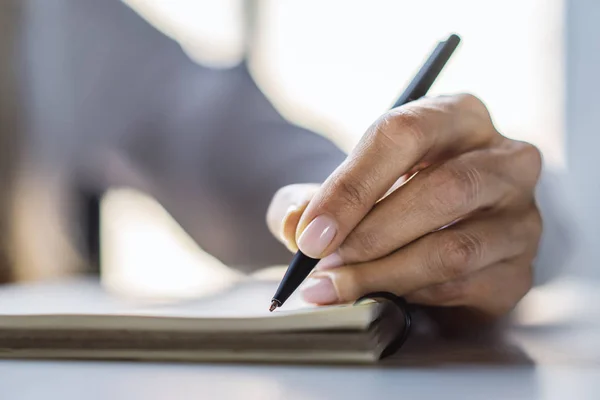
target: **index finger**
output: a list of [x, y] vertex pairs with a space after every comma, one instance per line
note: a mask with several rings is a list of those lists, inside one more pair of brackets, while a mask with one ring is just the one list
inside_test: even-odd
[[375, 204], [399, 178], [421, 162], [429, 162], [484, 146], [492, 141], [498, 135], [482, 102], [472, 95], [458, 95], [419, 100], [389, 111], [371, 126], [359, 143], [346, 159], [324, 183], [308, 205], [299, 222], [296, 234], [299, 249], [310, 257], [321, 258], [335, 251]]

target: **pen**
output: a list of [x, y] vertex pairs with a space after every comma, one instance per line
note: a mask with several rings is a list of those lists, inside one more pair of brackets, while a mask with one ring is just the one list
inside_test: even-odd
[[[395, 108], [425, 96], [437, 77], [448, 61], [460, 42], [459, 36], [452, 34], [445, 41], [439, 42], [429, 57], [405, 90], [391, 108]], [[319, 260], [307, 256], [300, 251], [298, 251], [293, 258], [275, 294], [272, 299], [269, 311], [273, 312], [276, 308], [281, 307], [290, 296], [301, 284], [315, 267]]]

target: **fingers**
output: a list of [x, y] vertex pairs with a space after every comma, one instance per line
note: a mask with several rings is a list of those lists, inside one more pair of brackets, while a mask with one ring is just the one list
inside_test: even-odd
[[529, 206], [540, 168], [539, 153], [533, 146], [521, 143], [510, 147], [495, 148], [478, 150], [461, 155], [442, 164], [430, 167], [420, 172], [409, 182], [378, 203], [348, 236], [337, 252], [346, 264], [352, 264], [380, 258], [400, 248], [426, 234], [483, 209], [522, 205]]
[[460, 306], [466, 306], [493, 316], [499, 316], [509, 312], [528, 291], [531, 287], [533, 278], [531, 266], [531, 258], [524, 260], [514, 260], [498, 263], [479, 271], [468, 277], [425, 288], [409, 294], [405, 296], [406, 300], [411, 303], [424, 305], [449, 307]]
[[464, 95], [417, 101], [391, 111], [374, 124], [342, 165], [332, 174], [315, 195], [300, 220], [296, 234], [299, 248], [310, 257], [321, 258], [336, 249], [373, 206], [399, 178], [413, 169], [417, 164], [429, 162], [481, 147], [500, 137], [494, 129], [486, 109], [481, 102], [472, 96]]
[[301, 216], [310, 200], [317, 191], [320, 185], [318, 184], [295, 184], [283, 187], [275, 194], [268, 209], [266, 218], [268, 226], [272, 234], [292, 251], [297, 251], [297, 247], [295, 239], [295, 234], [296, 228]]
[[509, 217], [500, 215], [463, 221], [448, 228], [427, 235], [392, 254], [379, 260], [317, 272], [313, 276], [313, 284], [305, 289], [303, 293], [307, 301], [322, 304], [351, 301], [371, 292], [387, 291], [401, 296], [431, 286], [459, 279], [493, 264], [528, 253], [529, 248], [536, 244], [530, 240], [539, 230], [537, 217], [530, 211], [524, 215], [515, 214]]

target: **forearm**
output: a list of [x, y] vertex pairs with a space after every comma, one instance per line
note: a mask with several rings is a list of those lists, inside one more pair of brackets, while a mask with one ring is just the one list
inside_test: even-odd
[[[265, 222], [268, 205], [276, 191], [284, 186], [295, 183], [323, 182], [343, 160], [345, 155], [326, 139], [292, 126], [282, 124], [269, 127], [261, 127], [261, 134], [266, 140], [261, 143], [248, 143], [251, 149], [253, 144], [257, 150], [238, 152], [248, 147], [244, 145], [231, 155], [235, 161], [229, 165], [229, 175], [235, 177], [230, 181], [223, 180], [216, 185], [220, 193], [220, 198], [224, 199], [232, 210], [238, 210], [235, 218], [227, 229], [232, 240], [222, 245], [215, 242], [211, 252], [226, 260], [231, 265], [242, 266], [246, 263], [249, 267], [288, 263], [290, 254], [269, 231]], [[208, 237], [202, 242], [207, 243]]]
[[[100, 192], [111, 186], [132, 186], [145, 191], [157, 198], [202, 247], [228, 264], [238, 266], [262, 266], [287, 261], [288, 253], [268, 232], [265, 222], [265, 214], [271, 197], [278, 188], [288, 183], [322, 181], [344, 157], [343, 153], [325, 139], [288, 123], [279, 115], [256, 86], [244, 65], [228, 70], [209, 69], [193, 63], [176, 43], [160, 33], [119, 1], [62, 0], [51, 3], [35, 0], [27, 20], [28, 42], [23, 54], [31, 54], [30, 77], [32, 88], [32, 118], [50, 122], [31, 132], [32, 143], [44, 164], [39, 170], [68, 171], [68, 185]], [[51, 49], [55, 57], [46, 57], [47, 49]], [[77, 221], [77, 216], [68, 215], [70, 221]]]
[[[159, 199], [204, 249], [228, 265], [243, 269], [247, 269], [289, 262], [289, 252], [269, 233], [265, 220], [267, 208], [274, 193], [281, 187], [291, 183], [321, 182], [344, 160], [345, 154], [325, 138], [290, 124], [280, 117], [255, 85], [244, 66], [222, 73], [229, 75], [211, 99], [211, 103], [227, 105], [209, 113], [199, 104], [198, 109], [190, 108], [182, 114], [183, 104], [194, 104], [193, 92], [181, 89], [178, 110], [173, 108], [166, 114], [179, 116], [171, 120], [169, 153], [164, 156], [170, 161], [154, 174], [160, 182]], [[188, 88], [199, 78], [200, 70], [190, 70], [181, 84]]]

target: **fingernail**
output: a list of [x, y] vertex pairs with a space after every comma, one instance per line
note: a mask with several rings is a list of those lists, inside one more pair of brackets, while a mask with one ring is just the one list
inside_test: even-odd
[[343, 261], [340, 255], [336, 252], [324, 258], [319, 261], [316, 267], [317, 269], [322, 270], [332, 269], [343, 265]]
[[314, 258], [319, 258], [329, 245], [337, 233], [337, 229], [335, 221], [331, 218], [325, 215], [321, 215], [317, 217], [308, 225], [300, 236], [298, 242], [298, 247], [307, 255]]
[[330, 277], [326, 276], [310, 277], [303, 286], [302, 293], [304, 300], [310, 303], [321, 304], [329, 304], [337, 302], [338, 297]]

